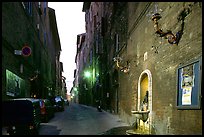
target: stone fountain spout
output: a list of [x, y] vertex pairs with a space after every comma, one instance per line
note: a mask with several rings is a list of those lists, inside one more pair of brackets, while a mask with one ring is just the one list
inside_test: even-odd
[[136, 119], [140, 119], [141, 120], [144, 122], [146, 122], [149, 116], [148, 116], [150, 111], [148, 110], [144, 111], [143, 110], [139, 111], [131, 111], [134, 116], [135, 114]]

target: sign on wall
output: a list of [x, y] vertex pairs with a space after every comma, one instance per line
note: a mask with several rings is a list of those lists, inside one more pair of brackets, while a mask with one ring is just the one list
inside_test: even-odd
[[202, 63], [201, 59], [199, 60], [197, 60], [185, 65], [180, 66], [177, 71], [177, 108], [180, 109], [200, 109], [201, 99], [201, 65]]
[[24, 86], [24, 80], [22, 79], [18, 76], [12, 72], [6, 69], [6, 95], [14, 97], [20, 96], [22, 89]]
[[26, 57], [31, 55], [31, 48], [26, 44], [22, 49], [22, 55]]

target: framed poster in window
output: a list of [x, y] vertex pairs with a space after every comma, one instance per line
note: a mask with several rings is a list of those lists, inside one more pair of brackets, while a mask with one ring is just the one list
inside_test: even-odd
[[177, 108], [180, 109], [200, 109], [201, 105], [201, 90], [202, 68], [202, 59], [200, 59], [178, 67], [177, 72]]

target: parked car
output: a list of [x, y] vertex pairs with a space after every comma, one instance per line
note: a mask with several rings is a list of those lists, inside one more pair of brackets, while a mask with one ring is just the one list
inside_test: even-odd
[[38, 134], [39, 129], [41, 121], [40, 116], [40, 104], [38, 99], [28, 98], [21, 98], [17, 99], [12, 99], [4, 101], [2, 101], [2, 132], [3, 130], [8, 133], [5, 134], [14, 135], [34, 135]]
[[54, 118], [54, 107], [48, 99], [40, 99], [41, 114], [41, 118], [42, 122], [48, 122], [53, 116]]
[[54, 101], [54, 106], [56, 111], [64, 111], [64, 99], [60, 96], [56, 96], [54, 99], [55, 103]]

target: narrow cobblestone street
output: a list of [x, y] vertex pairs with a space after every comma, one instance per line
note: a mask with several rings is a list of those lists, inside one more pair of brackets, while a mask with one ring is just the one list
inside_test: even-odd
[[40, 133], [38, 134], [43, 135], [107, 135], [111, 134], [116, 135], [124, 135], [126, 130], [130, 128], [129, 125], [121, 121], [118, 116], [104, 111], [100, 112], [98, 112], [96, 108], [88, 106], [77, 104], [72, 103], [68, 106], [66, 106], [65, 111], [61, 112], [57, 112], [55, 113], [55, 117], [52, 119], [47, 123], [41, 123]]
[[202, 64], [202, 1], [158, 2], [80, 2], [59, 2], [37, 1], [8, 2], [4, 1], [2, 5], [2, 117], [2, 135], [203, 135], [202, 116], [203, 109]]

